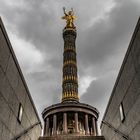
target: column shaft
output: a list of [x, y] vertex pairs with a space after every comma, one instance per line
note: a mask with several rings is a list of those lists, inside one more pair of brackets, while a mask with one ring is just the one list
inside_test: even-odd
[[46, 125], [45, 130], [46, 128], [45, 135], [48, 136], [49, 136], [49, 118], [47, 118], [46, 121]]
[[88, 119], [88, 114], [85, 114], [85, 134], [88, 135], [89, 134], [89, 130]]
[[76, 111], [75, 116], [75, 132], [78, 133], [79, 132], [78, 123], [78, 113]]
[[96, 131], [96, 137], [98, 134], [98, 128], [97, 121], [95, 119]]
[[92, 117], [92, 133], [95, 137], [96, 135], [96, 128], [95, 119], [96, 118]]
[[63, 133], [66, 134], [67, 134], [67, 113], [64, 113], [63, 116]]
[[69, 101], [74, 101], [78, 102], [79, 101], [78, 94], [78, 84], [77, 69], [76, 52], [76, 47], [75, 43], [76, 37], [76, 30], [65, 30], [63, 33], [64, 42], [64, 46], [63, 61], [63, 74], [62, 89], [63, 87], [62, 94], [62, 102]]
[[57, 133], [57, 117], [55, 113], [53, 116], [53, 135], [56, 135]]

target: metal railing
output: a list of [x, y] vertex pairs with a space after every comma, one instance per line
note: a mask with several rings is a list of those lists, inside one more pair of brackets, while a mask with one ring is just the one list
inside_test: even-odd
[[17, 140], [21, 137], [27, 133], [36, 126], [41, 124], [41, 122], [38, 122], [34, 124], [19, 134], [12, 139], [10, 140]]
[[125, 139], [128, 140], [132, 140], [130, 137], [119, 130], [112, 126], [112, 125], [105, 121], [101, 121], [103, 122], [101, 123], [106, 125], [116, 133], [120, 135]]

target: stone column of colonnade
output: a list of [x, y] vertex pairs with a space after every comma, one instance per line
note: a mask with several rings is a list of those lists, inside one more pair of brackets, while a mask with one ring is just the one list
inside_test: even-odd
[[88, 114], [85, 114], [85, 135], [88, 135], [89, 133], [89, 127], [88, 118]]
[[53, 116], [53, 135], [56, 135], [57, 133], [57, 117], [55, 113]]
[[67, 134], [67, 113], [63, 113], [63, 133], [66, 134]]
[[78, 123], [78, 113], [76, 111], [74, 115], [75, 117], [75, 133], [78, 133], [79, 132]]
[[96, 125], [97, 127], [96, 123], [97, 123], [94, 117], [92, 117], [92, 133], [95, 137], [97, 134], [97, 128]]
[[45, 126], [46, 124], [45, 128], [46, 130], [45, 131], [45, 135], [48, 136], [49, 136], [49, 117], [46, 118]]
[[96, 129], [96, 137], [98, 134], [98, 128], [97, 121], [95, 121]]

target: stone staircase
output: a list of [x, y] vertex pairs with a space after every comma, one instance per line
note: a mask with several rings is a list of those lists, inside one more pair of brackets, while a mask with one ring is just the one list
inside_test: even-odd
[[80, 136], [66, 135], [58, 135], [60, 136], [56, 136], [44, 137], [40, 137], [39, 140], [105, 140], [103, 136]]

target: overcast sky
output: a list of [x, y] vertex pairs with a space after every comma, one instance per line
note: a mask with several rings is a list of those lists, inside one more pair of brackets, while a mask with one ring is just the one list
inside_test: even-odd
[[139, 16], [140, 14], [140, 0], [0, 0], [0, 16], [1, 16], [7, 31], [14, 50], [29, 88], [31, 94], [41, 119], [41, 113], [45, 107], [61, 101], [62, 87], [61, 89], [62, 81], [63, 44], [62, 31], [65, 25], [65, 21], [61, 20], [63, 13], [62, 7], [65, 6], [68, 11], [73, 6], [77, 19], [75, 22], [77, 29], [77, 38], [76, 42], [78, 66], [79, 84], [79, 91], [80, 101], [92, 105], [98, 109], [100, 113], [100, 120], [101, 120], [105, 110], [122, 62], [127, 49]]

